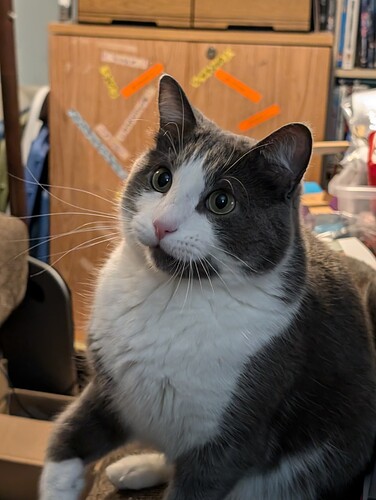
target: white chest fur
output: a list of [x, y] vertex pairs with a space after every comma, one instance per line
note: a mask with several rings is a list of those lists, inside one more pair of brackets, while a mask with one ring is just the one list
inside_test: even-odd
[[126, 420], [137, 438], [145, 440], [167, 454], [171, 459], [189, 448], [203, 443], [216, 434], [221, 415], [229, 402], [245, 362], [288, 324], [294, 311], [273, 296], [280, 285], [278, 272], [252, 286], [249, 280], [240, 281], [234, 286], [226, 281], [227, 289], [219, 279], [213, 281], [213, 290], [207, 280], [195, 281], [188, 287], [187, 280], [168, 280], [164, 274], [147, 269], [139, 257], [123, 243], [114, 253], [102, 271], [95, 301], [91, 326], [92, 346], [101, 351], [101, 361], [116, 383], [114, 396]]

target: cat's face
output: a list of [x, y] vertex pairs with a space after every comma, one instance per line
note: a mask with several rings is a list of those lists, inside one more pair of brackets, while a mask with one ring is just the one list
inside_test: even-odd
[[223, 131], [192, 108], [180, 87], [171, 77], [165, 76], [161, 78], [159, 99], [160, 127], [154, 147], [136, 163], [127, 182], [122, 203], [125, 237], [136, 243], [150, 265], [166, 272], [205, 277], [226, 271], [246, 273], [262, 273], [274, 267], [283, 258], [297, 224], [298, 185], [310, 159], [312, 138], [309, 130], [303, 124], [289, 124], [257, 144], [250, 139]]

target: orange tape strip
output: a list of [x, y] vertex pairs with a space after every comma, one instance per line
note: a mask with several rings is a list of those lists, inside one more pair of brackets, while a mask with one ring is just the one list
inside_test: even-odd
[[259, 102], [262, 98], [262, 94], [251, 88], [244, 83], [222, 69], [220, 67], [215, 73], [215, 77], [223, 83], [234, 90], [253, 102]]
[[122, 97], [128, 98], [146, 85], [164, 71], [164, 67], [161, 63], [157, 63], [154, 65], [135, 79], [121, 90]]
[[261, 123], [266, 121], [280, 114], [281, 110], [280, 105], [274, 104], [259, 112], [252, 115], [248, 118], [238, 124], [238, 128], [242, 131], [246, 131], [260, 124]]

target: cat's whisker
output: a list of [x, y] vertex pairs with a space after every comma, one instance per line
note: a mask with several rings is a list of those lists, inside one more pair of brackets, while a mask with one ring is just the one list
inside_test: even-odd
[[223, 175], [225, 175], [247, 155], [253, 151], [254, 151], [254, 148], [251, 148], [242, 155], [224, 171]]
[[212, 290], [213, 295], [215, 295], [215, 293], [212, 281], [210, 277], [210, 274], [208, 270], [206, 269], [205, 264], [207, 261], [208, 260], [204, 257], [201, 257], [199, 260], [200, 263], [205, 273]]
[[[223, 284], [230, 295], [231, 295], [231, 292], [223, 278], [217, 270], [210, 262], [207, 258], [206, 261], [207, 263], [213, 271], [218, 277], [219, 279]], [[215, 256], [209, 253], [209, 256], [213, 258], [217, 258]], [[221, 263], [220, 260], [219, 262]]]
[[[95, 230], [107, 230], [100, 227], [97, 229], [94, 227], [86, 227], [89, 225], [94, 223], [92, 222], [88, 222], [70, 231], [64, 233], [60, 233], [56, 235], [47, 238], [34, 245], [30, 246], [24, 251], [19, 253], [8, 260], [5, 264], [9, 264], [11, 261], [15, 260], [20, 257], [39, 247], [44, 244], [49, 243], [56, 240], [56, 239], [72, 235], [73, 234], [78, 234], [87, 232], [91, 232]], [[110, 229], [114, 229], [111, 226]]]
[[44, 183], [40, 183], [36, 178], [34, 181], [27, 180], [10, 173], [9, 176], [26, 184], [34, 185], [39, 187], [43, 186], [46, 188], [58, 189], [71, 191], [89, 195], [95, 198], [99, 199], [108, 203], [117, 207], [117, 203], [98, 194], [81, 188], [76, 188], [72, 187], [53, 184]]
[[[114, 241], [119, 237], [116, 236], [108, 237], [108, 235], [102, 235], [92, 239], [88, 244], [88, 242], [84, 242], [70, 249], [65, 252], [57, 259], [50, 263], [50, 266], [54, 267], [54, 266], [69, 254], [82, 248], [87, 248], [103, 243]], [[32, 276], [36, 276], [41, 274], [46, 271], [44, 270], [43, 270], [36, 273]]]
[[[92, 246], [92, 242], [97, 239], [95, 238], [96, 239], [91, 239], [85, 242], [83, 242], [79, 244], [75, 247], [71, 249], [58, 252], [55, 252], [49, 255], [50, 258], [62, 255], [65, 256], [68, 252], [73, 251], [78, 249], [80, 250], [84, 249], [89, 248]], [[101, 243], [105, 242], [107, 237], [109, 241], [115, 240], [119, 238], [119, 235], [115, 233], [111, 234], [108, 234], [99, 236], [98, 239], [100, 238], [104, 238], [104, 241]], [[97, 244], [98, 244], [102, 242], [98, 242]]]
[[[228, 176], [229, 179], [233, 179], [233, 180], [238, 182], [241, 186], [244, 191], [245, 194], [247, 198], [249, 204], [249, 194], [243, 182], [241, 182], [241, 180], [233, 176]], [[226, 178], [225, 180], [227, 180]]]
[[179, 155], [181, 154], [183, 150], [182, 145], [182, 133], [181, 135], [180, 130], [178, 125], [175, 121], [173, 124], [175, 125], [177, 132], [178, 138], [179, 152], [178, 150]]
[[[179, 272], [180, 267], [180, 263], [178, 260], [174, 265], [172, 274], [170, 278], [164, 283], [160, 289], [160, 291], [164, 289], [169, 283], [173, 282], [178, 275], [180, 271]], [[162, 310], [159, 314], [160, 319], [161, 318], [167, 309], [176, 293], [176, 288], [175, 290], [171, 295], [169, 299], [166, 303], [166, 304]]]
[[175, 146], [175, 145], [172, 139], [170, 132], [166, 130], [164, 133], [164, 134], [169, 140], [172, 146], [172, 148], [174, 152], [175, 155], [178, 156]]
[[256, 151], [258, 149], [266, 147], [272, 144], [271, 142], [269, 143], [263, 143], [262, 145], [258, 145], [256, 144], [253, 146], [236, 160], [235, 162], [226, 169], [223, 175], [225, 175], [247, 155], [252, 152]]
[[[251, 271], [253, 273], [258, 274], [258, 271], [254, 269], [247, 263], [239, 257], [232, 253], [224, 249], [211, 244], [210, 246], [216, 250], [218, 250], [233, 258], [238, 261]], [[218, 258], [213, 255], [211, 256], [215, 258], [219, 261], [220, 263], [220, 260]], [[232, 269], [228, 266], [227, 264], [228, 269]], [[224, 265], [227, 265], [222, 262], [221, 263]]]
[[183, 277], [184, 271], [184, 267], [185, 267], [184, 263], [178, 263], [178, 267], [176, 277], [180, 274], [177, 285], [170, 299], [169, 300], [170, 303], [173, 298], [174, 298], [177, 293], [181, 283]]
[[199, 269], [197, 264], [196, 261], [193, 261], [195, 266], [196, 271], [198, 278], [202, 294], [203, 296], [204, 294], [203, 287], [202, 285]]
[[[43, 236], [15, 239], [10, 240], [10, 242], [29, 242], [31, 243], [39, 240], [44, 242], [48, 242], [52, 240], [52, 238], [56, 238], [68, 236], [74, 234], [80, 234], [88, 232], [97, 231], [106, 231], [110, 230], [117, 229], [117, 224], [114, 224], [105, 226], [105, 225], [89, 227], [67, 232], [57, 234], [57, 235], [49, 237]], [[30, 247], [29, 250], [34, 247]], [[87, 224], [92, 224], [91, 222]]]
[[70, 216], [75, 215], [82, 216], [86, 216], [102, 218], [106, 218], [112, 220], [118, 221], [119, 217], [115, 215], [107, 214], [109, 215], [95, 214], [83, 212], [68, 212], [62, 211], [64, 212], [50, 212], [46, 214], [39, 214], [24, 216], [18, 217], [22, 220], [31, 219], [36, 219], [44, 217], [57, 216], [69, 215]]
[[187, 284], [187, 288], [183, 304], [181, 309], [183, 312], [186, 303], [188, 299], [189, 294], [191, 277], [192, 267], [192, 259], [190, 259], [189, 263], [189, 267]]
[[232, 159], [236, 149], [236, 145], [234, 144], [232, 148], [231, 154], [229, 156], [226, 162], [223, 166], [223, 168], [226, 168], [228, 164], [229, 164]]
[[[37, 180], [33, 174], [31, 174], [35, 180], [35, 183], [31, 181], [25, 181], [24, 179], [14, 176], [12, 176], [26, 183], [30, 183], [34, 185], [38, 185], [41, 189], [47, 193], [49, 197], [55, 199], [61, 203], [76, 209], [82, 211], [82, 214], [87, 213], [91, 215], [100, 215], [105, 216], [109, 215], [108, 212], [104, 212], [76, 205], [65, 200], [52, 193], [45, 187], [46, 185], [41, 183]], [[76, 189], [74, 188], [66, 188], [69, 189]]]

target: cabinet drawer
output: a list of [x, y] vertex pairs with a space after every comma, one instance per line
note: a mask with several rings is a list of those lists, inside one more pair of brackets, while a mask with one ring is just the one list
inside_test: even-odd
[[160, 26], [183, 27], [190, 27], [191, 23], [191, 0], [180, 0], [171, 2], [170, 0], [78, 0], [78, 19], [80, 22], [99, 23], [110, 23], [114, 21], [127, 21], [145, 23], [154, 23]]
[[229, 2], [226, 0], [195, 0], [194, 21], [194, 27], [202, 28], [206, 27], [211, 28], [227, 28], [230, 26], [251, 26], [267, 28], [273, 28], [274, 30], [295, 31], [309, 31], [311, 23], [311, 0], [232, 0]]

